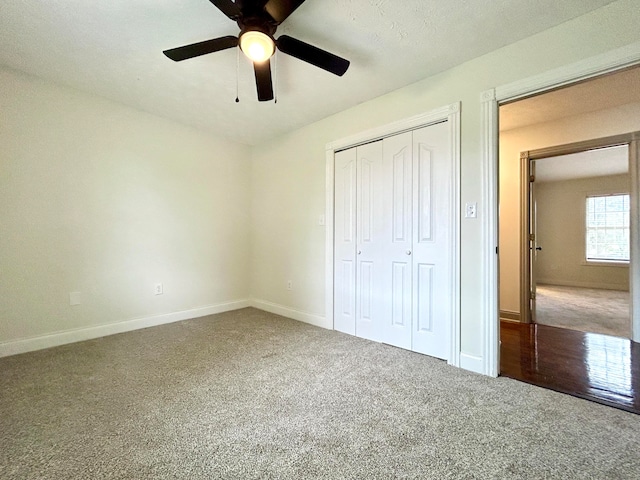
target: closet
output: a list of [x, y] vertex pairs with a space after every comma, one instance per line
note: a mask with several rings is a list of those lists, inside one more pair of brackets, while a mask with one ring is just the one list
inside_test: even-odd
[[445, 121], [340, 151], [334, 155], [334, 328], [346, 333], [445, 359], [450, 357], [453, 288], [452, 263], [455, 242], [453, 237], [452, 172], [453, 165], [450, 128]]

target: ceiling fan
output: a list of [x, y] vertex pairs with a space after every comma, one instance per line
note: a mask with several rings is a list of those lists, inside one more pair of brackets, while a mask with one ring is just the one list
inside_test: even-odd
[[277, 28], [306, 0], [225, 0], [210, 0], [210, 2], [229, 18], [237, 23], [240, 28], [240, 36], [225, 36], [163, 51], [165, 55], [176, 62], [239, 46], [245, 55], [253, 62], [259, 101], [268, 101], [274, 98], [271, 74], [270, 59], [276, 48], [280, 51], [339, 76], [343, 75], [350, 65], [349, 61], [326, 51], [286, 35], [282, 35], [277, 39], [273, 38]]

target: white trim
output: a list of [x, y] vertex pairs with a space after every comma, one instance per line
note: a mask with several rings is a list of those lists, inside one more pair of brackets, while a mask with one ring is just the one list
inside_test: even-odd
[[[334, 152], [374, 141], [406, 131], [412, 130], [432, 124], [447, 120], [449, 115], [460, 111], [460, 101], [431, 111], [378, 127], [326, 144], [326, 150]], [[334, 160], [332, 155], [331, 160]]]
[[511, 101], [543, 92], [550, 89], [570, 84], [624, 68], [640, 63], [640, 42], [635, 42], [623, 47], [574, 63], [545, 72], [535, 76], [495, 88], [495, 94], [498, 102]]
[[510, 318], [505, 318], [501, 316], [500, 319], [501, 322], [506, 322], [516, 324], [518, 324], [523, 323], [519, 320]]
[[326, 226], [325, 237], [325, 317], [329, 326], [327, 328], [335, 329], [334, 322], [334, 194], [335, 165], [334, 160], [335, 151], [332, 149], [327, 149], [325, 154], [326, 168], [326, 187], [325, 196], [326, 200], [325, 221]]
[[483, 273], [482, 291], [482, 309], [480, 317], [482, 337], [482, 351], [483, 366], [482, 373], [497, 378], [499, 371], [499, 321], [498, 280], [498, 207], [498, 106], [494, 90], [489, 90], [482, 93], [481, 100], [482, 133], [481, 137], [482, 167], [482, 197], [486, 212], [486, 219], [483, 223], [481, 256]]
[[640, 141], [634, 139], [629, 145], [629, 169], [631, 180], [631, 218], [637, 220], [631, 221], [630, 244], [630, 254], [632, 261], [632, 267], [630, 273], [631, 307], [632, 325], [632, 340], [636, 342], [640, 342], [640, 268], [638, 264], [640, 261], [640, 221], [636, 221], [640, 218]]
[[176, 312], [145, 317], [96, 326], [73, 329], [27, 338], [0, 343], [0, 357], [18, 354], [107, 336], [185, 320], [245, 308], [251, 306], [251, 302], [245, 299], [202, 307]]
[[[640, 41], [569, 65], [551, 70], [538, 75], [489, 90], [481, 95], [482, 113], [482, 153], [483, 184], [485, 191], [483, 198], [487, 206], [487, 226], [482, 237], [483, 267], [482, 277], [487, 283], [484, 294], [485, 304], [483, 309], [482, 328], [486, 337], [483, 343], [485, 362], [485, 373], [489, 375], [497, 374], [499, 366], [499, 338], [493, 331], [498, 331], [498, 308], [491, 305], [498, 294], [498, 279], [496, 267], [498, 259], [492, 260], [498, 234], [494, 230], [498, 220], [497, 204], [498, 198], [497, 181], [498, 175], [497, 166], [498, 152], [497, 148], [498, 134], [497, 124], [498, 118], [498, 102], [511, 101], [565, 85], [631, 66], [640, 63]], [[634, 315], [634, 337], [640, 336], [640, 318]]]
[[460, 237], [460, 187], [461, 145], [460, 128], [460, 101], [440, 108], [347, 137], [327, 144], [326, 149], [326, 208], [325, 215], [327, 227], [326, 234], [325, 267], [325, 313], [324, 324], [320, 325], [326, 328], [333, 328], [334, 322], [334, 308], [333, 295], [334, 285], [333, 270], [334, 248], [333, 228], [334, 206], [333, 202], [334, 190], [334, 154], [338, 151], [374, 141], [403, 132], [445, 121], [449, 122], [451, 131], [452, 153], [454, 165], [452, 171], [453, 180], [452, 197], [453, 234], [454, 242], [453, 268], [454, 296], [452, 300], [452, 308], [453, 320], [452, 324], [450, 357], [448, 363], [455, 366], [460, 366], [460, 253], [461, 246]]
[[482, 357], [462, 353], [460, 356], [460, 367], [466, 370], [481, 374], [485, 374], [485, 363]]
[[257, 299], [252, 299], [250, 303], [252, 307], [268, 312], [296, 320], [316, 326], [328, 329], [332, 329], [332, 323], [329, 323], [327, 318], [320, 315], [313, 314], [263, 300]]
[[604, 260], [606, 261], [598, 260], [587, 260], [583, 259], [580, 263], [581, 266], [590, 267], [602, 267], [625, 268], [630, 268], [630, 260], [620, 261]]
[[452, 172], [452, 188], [450, 196], [450, 216], [453, 220], [451, 236], [454, 240], [454, 254], [451, 260], [452, 281], [451, 290], [454, 294], [451, 311], [453, 319], [451, 327], [451, 349], [448, 363], [457, 367], [461, 367], [461, 310], [460, 305], [461, 293], [460, 266], [461, 258], [461, 169], [461, 138], [460, 115], [460, 103], [453, 105], [447, 117], [449, 123], [451, 146], [451, 153], [453, 161]]
[[510, 321], [518, 323], [522, 322], [521, 321], [521, 317], [520, 312], [509, 310], [500, 310], [499, 312], [500, 320], [503, 321]]
[[581, 288], [586, 288], [606, 290], [611, 290], [626, 291], [625, 285], [619, 285], [607, 283], [593, 282], [585, 282], [559, 279], [538, 279], [537, 284], [539, 286], [549, 285], [550, 286], [563, 286]]

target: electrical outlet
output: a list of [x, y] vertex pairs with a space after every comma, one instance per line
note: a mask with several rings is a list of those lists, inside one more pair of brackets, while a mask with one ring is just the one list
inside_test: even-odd
[[292, 290], [292, 282], [293, 281], [289, 280], [287, 282], [287, 290]]
[[154, 291], [155, 295], [162, 295], [163, 293], [163, 284], [161, 283], [156, 283], [154, 287]]

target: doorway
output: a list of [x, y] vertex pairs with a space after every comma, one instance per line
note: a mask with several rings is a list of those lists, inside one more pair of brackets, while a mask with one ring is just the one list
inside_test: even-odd
[[522, 321], [632, 339], [632, 324], [630, 286], [630, 272], [637, 268], [637, 260], [631, 257], [631, 227], [638, 221], [630, 215], [630, 205], [635, 202], [636, 188], [632, 188], [630, 146], [634, 133], [521, 153], [523, 219], [521, 223], [521, 287], [520, 298]]
[[[638, 258], [638, 221], [638, 194], [638, 144], [640, 125], [640, 70], [636, 67], [525, 98], [494, 105], [496, 110], [490, 111], [491, 103], [487, 101], [486, 118], [496, 118], [499, 159], [496, 169], [499, 173], [499, 209], [496, 213], [499, 248], [496, 276], [499, 280], [498, 308], [500, 319], [497, 336], [502, 341], [496, 373], [640, 413], [640, 398], [635, 387], [640, 383], [640, 345], [632, 340], [640, 338], [638, 310], [640, 278], [634, 258]], [[547, 325], [544, 308], [540, 296], [572, 293], [544, 290], [546, 283], [564, 283], [552, 274], [554, 269], [575, 284], [558, 286], [599, 290], [608, 281], [623, 292], [627, 287], [622, 277], [628, 281], [629, 315], [624, 322], [628, 329], [625, 335], [610, 336], [613, 332], [588, 333], [567, 325]], [[625, 146], [628, 169], [619, 175], [634, 179], [627, 188], [609, 185], [602, 177], [615, 177], [617, 172], [608, 172], [592, 185], [581, 187], [582, 209], [552, 223], [553, 236], [549, 237], [548, 215], [549, 208], [559, 210], [548, 197], [567, 195], [569, 187], [545, 188], [539, 177], [548, 174], [548, 166], [558, 166], [566, 155], [601, 153], [609, 147]], [[629, 205], [629, 241], [628, 275], [619, 252], [612, 255], [615, 245], [610, 245], [609, 250], [588, 244], [588, 210], [604, 207], [605, 218], [608, 207], [625, 217], [626, 201]], [[582, 272], [571, 278], [569, 268], [562, 263], [572, 254], [580, 255], [582, 267], [594, 269], [589, 263], [609, 263], [609, 279], [597, 281]], [[554, 256], [555, 244], [568, 243], [570, 222], [581, 225], [583, 242], [543, 265], [545, 258]], [[559, 302], [560, 309], [567, 312], [567, 298]], [[595, 229], [595, 238], [609, 235]], [[621, 86], [626, 82], [635, 83], [633, 89]], [[605, 301], [591, 298], [599, 307]]]
[[[529, 97], [500, 104], [498, 129], [499, 141], [498, 175], [499, 179], [499, 233], [497, 243], [499, 247], [499, 300], [499, 317], [504, 320], [528, 323], [530, 319], [529, 276], [529, 248], [528, 239], [530, 225], [524, 221], [529, 217], [528, 195], [529, 161], [522, 156], [523, 152], [532, 160], [594, 150], [610, 145], [629, 145], [637, 136], [632, 133], [640, 130], [640, 67], [635, 67]], [[640, 275], [632, 270], [631, 275], [637, 280], [629, 282], [633, 298], [640, 299]], [[640, 315], [638, 311], [640, 300], [633, 304], [637, 342], [640, 338]], [[636, 147], [631, 147], [629, 157], [637, 156]], [[637, 239], [631, 242], [631, 250], [637, 247]], [[629, 206], [632, 210], [638, 208], [637, 201]]]

